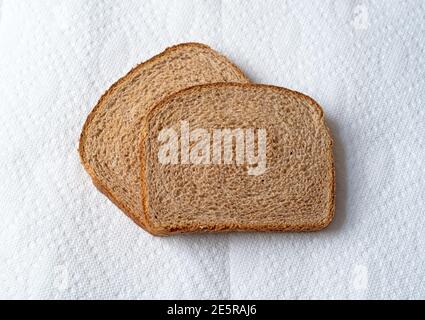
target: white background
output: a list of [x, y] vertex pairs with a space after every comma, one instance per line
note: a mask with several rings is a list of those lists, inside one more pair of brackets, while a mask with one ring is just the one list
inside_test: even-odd
[[[177, 1], [28, 1], [0, 0], [0, 298], [226, 298], [425, 298], [425, 163], [425, 90], [425, 1], [298, 1], [237, 1], [231, 0]], [[106, 89], [133, 66], [171, 45], [186, 41], [204, 42], [228, 56], [255, 82], [284, 86], [309, 94], [323, 106], [336, 143], [335, 152], [337, 175], [337, 208], [334, 223], [323, 232], [306, 234], [246, 234], [186, 235], [157, 239], [142, 231], [95, 189], [79, 162], [77, 150], [79, 135], [86, 116]]]

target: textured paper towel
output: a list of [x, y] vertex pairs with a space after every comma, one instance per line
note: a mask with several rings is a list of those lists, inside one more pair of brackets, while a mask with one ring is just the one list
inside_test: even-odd
[[[215, 1], [24, 1], [0, 0], [0, 244], [0, 298], [425, 298], [425, 195], [425, 124], [425, 20], [424, 1]], [[94, 188], [79, 162], [77, 150], [79, 134], [86, 116], [104, 90], [136, 64], [172, 45], [184, 41], [205, 42], [231, 58], [255, 81], [289, 87], [310, 94], [323, 105], [336, 142], [335, 151], [337, 175], [337, 209], [334, 223], [323, 232], [307, 234], [244, 234], [190, 235], [156, 239], [138, 228]]]

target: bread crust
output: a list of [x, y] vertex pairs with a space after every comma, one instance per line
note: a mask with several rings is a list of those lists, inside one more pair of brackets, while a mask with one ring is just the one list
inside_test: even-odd
[[249, 80], [240, 69], [232, 62], [216, 51], [203, 43], [189, 42], [175, 45], [167, 48], [162, 52], [143, 62], [131, 69], [128, 73], [113, 84], [101, 97], [95, 106], [89, 114], [84, 124], [80, 136], [78, 149], [81, 163], [91, 178], [93, 183], [99, 191], [106, 196], [131, 219], [138, 225], [149, 232], [153, 233], [145, 221], [145, 216], [139, 212], [135, 212], [114, 195], [112, 191], [105, 185], [104, 185], [96, 175], [93, 169], [86, 158], [85, 147], [87, 136], [88, 127], [96, 114], [99, 108], [101, 108], [106, 99], [116, 91], [120, 85], [130, 78], [146, 65], [149, 64], [170, 53], [185, 47], [196, 47], [209, 49], [219, 57], [223, 57], [231, 66], [236, 74], [247, 81]]
[[[335, 167], [333, 152], [334, 142], [329, 128], [324, 121], [324, 113], [322, 107], [312, 98], [302, 93], [293, 90], [272, 85], [262, 84], [257, 84], [231, 83], [222, 82], [218, 83], [198, 85], [184, 89], [171, 95], [164, 99], [151, 109], [145, 117], [144, 124], [141, 130], [140, 146], [141, 168], [141, 193], [144, 219], [145, 224], [150, 226], [148, 232], [154, 235], [163, 236], [181, 233], [208, 232], [220, 232], [235, 231], [248, 232], [252, 231], [271, 232], [283, 232], [290, 231], [295, 232], [318, 231], [327, 227], [332, 221], [335, 214], [335, 192], [336, 188]], [[194, 224], [181, 227], [177, 229], [158, 228], [154, 228], [149, 217], [149, 196], [146, 178], [145, 145], [147, 134], [146, 127], [156, 109], [161, 108], [171, 100], [178, 96], [188, 92], [200, 90], [207, 88], [219, 88], [222, 87], [257, 88], [266, 88], [276, 90], [282, 92], [290, 92], [295, 95], [310, 102], [318, 111], [330, 140], [330, 147], [327, 155], [327, 159], [331, 164], [330, 174], [331, 180], [329, 187], [331, 191], [328, 201], [328, 210], [325, 216], [319, 221], [313, 224], [305, 224], [301, 223], [297, 225], [276, 225], [272, 224], [265, 226], [249, 226], [237, 224], [222, 224], [211, 227], [206, 227]]]

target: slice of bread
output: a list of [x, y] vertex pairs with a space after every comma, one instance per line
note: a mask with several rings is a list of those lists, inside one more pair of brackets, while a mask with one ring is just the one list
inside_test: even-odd
[[[322, 229], [330, 223], [334, 214], [335, 177], [331, 135], [325, 123], [323, 111], [313, 99], [300, 93], [279, 87], [263, 85], [219, 83], [192, 87], [174, 94], [157, 105], [146, 117], [141, 132], [141, 161], [142, 193], [145, 219], [152, 234], [163, 235], [182, 232], [215, 231], [310, 231]], [[243, 135], [240, 140], [232, 135], [225, 137], [228, 133]]]
[[217, 82], [249, 82], [244, 74], [232, 63], [226, 58], [205, 45], [196, 43], [186, 43], [169, 48], [160, 54], [139, 65], [118, 81], [104, 94], [86, 120], [80, 138], [79, 151], [82, 163], [92, 179], [95, 186], [137, 223], [144, 228], [142, 207], [141, 203], [139, 141], [141, 123], [148, 110], [165, 97], [182, 89], [195, 85]]

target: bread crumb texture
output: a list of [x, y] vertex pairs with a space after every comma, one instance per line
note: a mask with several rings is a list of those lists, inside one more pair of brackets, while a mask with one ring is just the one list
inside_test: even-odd
[[[300, 93], [286, 89], [267, 85], [235, 84], [222, 83], [192, 87], [173, 95], [156, 106], [146, 117], [142, 131], [141, 161], [144, 214], [153, 234], [168, 234], [176, 232], [213, 231], [309, 231], [322, 229], [330, 223], [334, 215], [335, 177], [331, 134], [326, 126], [322, 109], [314, 100]], [[197, 165], [191, 164], [163, 165], [158, 160], [159, 143], [158, 134], [164, 128], [173, 128], [177, 133], [180, 129], [181, 121], [187, 121], [192, 129], [200, 128], [210, 130], [225, 128], [265, 128], [267, 132], [266, 152], [267, 158], [267, 169], [263, 174], [256, 176], [247, 174], [247, 166], [234, 163], [230, 165]]]
[[194, 43], [186, 43], [169, 48], [162, 53], [139, 65], [112, 86], [101, 98], [87, 119], [81, 135], [79, 150], [82, 163], [97, 187], [138, 224], [144, 227], [141, 201], [140, 178], [140, 129], [142, 121], [149, 109], [165, 97], [182, 89], [201, 84], [226, 81], [241, 82], [248, 81], [241, 71], [226, 58], [205, 45]]

